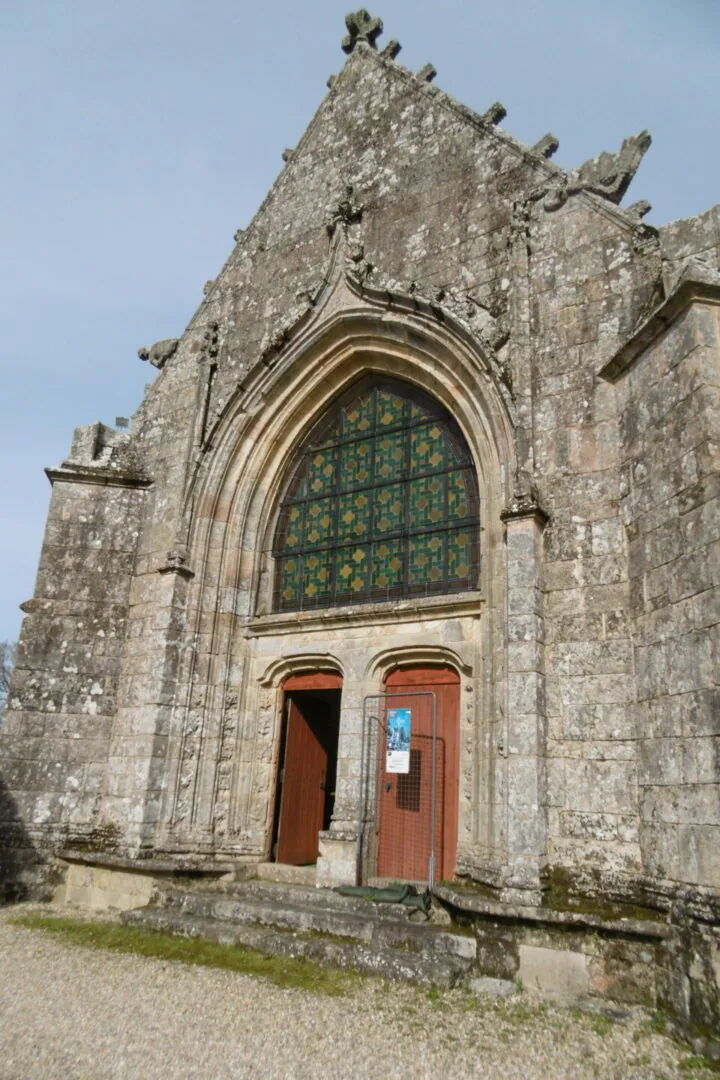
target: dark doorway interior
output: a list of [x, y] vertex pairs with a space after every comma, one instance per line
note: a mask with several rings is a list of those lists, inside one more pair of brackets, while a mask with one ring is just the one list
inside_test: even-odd
[[283, 743], [281, 747], [281, 767], [278, 778], [273, 849], [275, 861], [293, 865], [305, 865], [316, 863], [319, 849], [318, 833], [328, 828], [332, 817], [335, 796], [341, 689], [285, 689]]

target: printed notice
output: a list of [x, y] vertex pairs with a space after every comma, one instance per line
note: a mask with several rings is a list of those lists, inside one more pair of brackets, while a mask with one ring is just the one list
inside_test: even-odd
[[411, 708], [406, 708], [388, 709], [387, 721], [386, 773], [394, 773], [407, 774], [410, 770]]

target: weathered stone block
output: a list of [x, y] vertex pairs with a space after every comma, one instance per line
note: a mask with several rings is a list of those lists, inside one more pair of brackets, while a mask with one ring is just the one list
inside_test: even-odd
[[519, 948], [519, 963], [518, 974], [523, 983], [533, 989], [563, 998], [581, 998], [589, 993], [589, 979], [587, 958], [583, 953], [559, 950], [521, 944]]

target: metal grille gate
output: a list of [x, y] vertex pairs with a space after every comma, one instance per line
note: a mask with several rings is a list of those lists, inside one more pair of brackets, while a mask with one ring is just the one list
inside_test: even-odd
[[[375, 868], [377, 876], [426, 882], [431, 890], [435, 883], [438, 842], [442, 842], [438, 829], [438, 808], [444, 784], [444, 762], [439, 760], [437, 730], [437, 699], [435, 690], [378, 693], [364, 696], [363, 704], [356, 860], [356, 881], [361, 884], [369, 869]], [[426, 731], [411, 729], [408, 772], [389, 774], [386, 770], [387, 721], [388, 707], [401, 699], [425, 699], [417, 702], [423, 708]], [[396, 872], [382, 873], [393, 868]]]

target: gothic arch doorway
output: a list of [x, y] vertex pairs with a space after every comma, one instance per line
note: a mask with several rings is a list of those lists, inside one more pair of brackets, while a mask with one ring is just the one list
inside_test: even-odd
[[[388, 720], [381, 727], [382, 739], [388, 743], [379, 748], [380, 767], [378, 801], [377, 873], [379, 877], [418, 881], [426, 880], [432, 847], [432, 807], [433, 773], [435, 782], [435, 878], [440, 880], [452, 878], [456, 861], [459, 787], [459, 721], [460, 679], [456, 670], [447, 665], [400, 667], [389, 673], [385, 681], [387, 719], [391, 709], [404, 709], [410, 712], [410, 734], [408, 759], [401, 772], [390, 771], [388, 750], [391, 725]], [[437, 709], [435, 743], [433, 747], [433, 707]]]
[[319, 833], [329, 827], [334, 806], [337, 766], [342, 676], [336, 673], [315, 672], [289, 676], [283, 683], [283, 718], [277, 782], [273, 840], [273, 855], [276, 862], [294, 865], [310, 865], [317, 861], [319, 850]]

